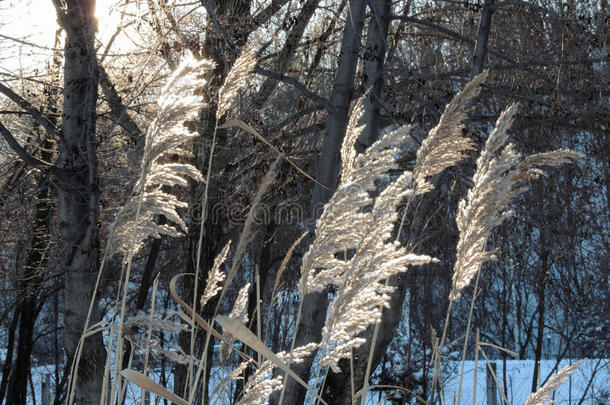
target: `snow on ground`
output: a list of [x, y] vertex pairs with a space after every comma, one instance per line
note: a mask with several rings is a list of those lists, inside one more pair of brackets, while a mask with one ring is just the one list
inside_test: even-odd
[[[610, 405], [610, 359], [604, 359], [598, 360], [593, 359], [585, 361], [566, 383], [556, 391], [554, 397], [556, 404], [579, 404], [584, 395], [583, 405]], [[507, 361], [507, 400], [510, 405], [520, 405], [524, 404], [530, 392], [534, 361], [529, 359], [519, 361]], [[474, 361], [466, 361], [464, 368], [464, 379], [462, 385], [461, 404], [468, 405], [473, 405], [474, 381]], [[454, 395], [457, 399], [457, 394], [459, 382], [460, 362], [456, 362], [451, 365], [450, 374], [445, 377], [445, 403], [449, 405], [454, 404]], [[486, 405], [486, 361], [479, 361], [477, 369], [476, 392], [476, 405]], [[36, 394], [36, 403], [40, 404], [41, 388], [44, 374], [51, 374], [51, 387], [54, 387], [52, 366], [35, 367], [32, 372], [33, 376], [32, 381]], [[129, 384], [126, 394], [126, 405], [139, 404], [140, 393], [137, 387]], [[546, 379], [553, 370], [556, 364], [556, 360], [542, 360], [541, 364], [542, 380]], [[497, 361], [497, 375], [501, 388], [503, 387], [502, 366], [502, 361]], [[377, 396], [369, 396], [366, 403], [377, 404]], [[569, 360], [560, 361], [557, 370], [569, 364]], [[501, 395], [498, 391], [497, 405], [503, 405]], [[153, 394], [151, 404], [159, 403]], [[214, 375], [214, 380], [219, 381], [219, 375]]]
[[[579, 404], [584, 395], [582, 404], [601, 405], [610, 405], [610, 359], [591, 359], [584, 362], [565, 384], [558, 389], [552, 397], [558, 404]], [[532, 378], [534, 365], [534, 360], [507, 361], [507, 375], [506, 379], [507, 391], [506, 395], [509, 404], [524, 404], [531, 391]], [[466, 361], [464, 367], [464, 379], [462, 385], [461, 404], [473, 404], [474, 384], [474, 361]], [[461, 363], [457, 362], [453, 365], [452, 372], [445, 380], [445, 396], [447, 404], [453, 404], [454, 394], [457, 398]], [[486, 405], [486, 361], [478, 361], [476, 387], [476, 405]], [[542, 360], [541, 365], [541, 378], [544, 382], [549, 374], [554, 374], [558, 370], [571, 363], [568, 359], [561, 361], [555, 371], [556, 360]], [[504, 384], [503, 376], [502, 361], [496, 362], [498, 380], [502, 389]], [[501, 393], [497, 392], [497, 404], [503, 404]]]

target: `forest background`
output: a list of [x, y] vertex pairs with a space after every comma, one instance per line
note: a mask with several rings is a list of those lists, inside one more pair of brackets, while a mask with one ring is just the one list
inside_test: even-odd
[[[361, 334], [375, 337], [375, 345], [354, 349], [352, 361], [342, 360], [340, 373], [328, 369], [320, 395], [329, 403], [348, 402], [363, 385], [388, 386], [370, 391], [392, 403], [439, 400], [436, 380], [438, 339], [445, 330], [443, 360], [460, 360], [466, 330], [479, 333], [490, 360], [532, 359], [531, 392], [536, 391], [551, 375], [540, 375], [539, 360], [599, 359], [594, 374], [608, 367], [610, 327], [609, 261], [610, 199], [610, 105], [609, 8], [606, 0], [393, 0], [253, 0], [169, 1], [93, 0], [0, 1], [0, 132], [4, 138], [0, 158], [0, 403], [21, 405], [34, 402], [32, 371], [50, 365], [48, 389], [54, 404], [65, 403], [73, 390], [79, 404], [97, 404], [108, 353], [120, 352], [123, 363], [114, 369], [146, 367], [158, 384], [182, 397], [186, 392], [206, 404], [227, 367], [239, 365], [236, 354], [221, 359], [220, 343], [201, 329], [175, 330], [181, 306], [172, 295], [172, 279], [181, 273], [198, 274], [177, 279], [177, 295], [196, 308], [216, 259], [230, 242], [223, 270], [235, 278], [200, 312], [202, 319], [230, 313], [244, 284], [251, 283], [244, 309], [248, 327], [275, 353], [320, 339], [329, 303], [337, 287], [303, 297], [298, 294], [303, 258], [316, 236], [316, 221], [341, 181], [341, 148], [355, 104], [363, 108], [355, 151], [361, 154], [385, 133], [411, 124], [395, 166], [380, 184], [416, 168], [417, 149], [439, 122], [446, 106], [471, 79], [489, 70], [461, 131], [475, 142], [467, 158], [433, 176], [434, 189], [414, 200], [400, 201], [393, 237], [410, 250], [438, 259], [389, 278], [394, 292], [375, 333], [373, 325]], [[145, 239], [135, 254], [107, 256], [112, 223], [138, 187], [147, 134], [157, 115], [164, 85], [188, 55], [214, 62], [197, 92], [204, 100], [185, 125], [191, 133], [187, 152], [164, 158], [194, 165], [204, 181], [189, 180], [187, 186], [165, 188], [186, 204], [178, 208], [186, 234]], [[476, 159], [500, 113], [513, 103], [519, 103], [509, 140], [525, 155], [565, 148], [584, 155], [570, 164], [552, 170], [509, 204], [513, 214], [494, 230], [488, 246], [497, 248], [495, 261], [483, 265], [475, 298], [469, 286], [454, 303], [449, 299], [460, 232], [456, 223], [458, 204], [472, 186]], [[161, 325], [145, 346], [137, 345], [146, 328], [136, 322], [138, 314], [151, 312], [153, 295], [155, 319], [170, 316], [174, 323]], [[257, 368], [250, 365], [225, 393], [226, 402], [238, 402]], [[228, 103], [220, 91], [243, 54], [249, 58]], [[287, 377], [283, 403], [302, 404], [308, 391]], [[208, 353], [201, 386], [191, 388], [194, 362]], [[111, 325], [119, 324], [130, 345], [108, 346]], [[320, 359], [312, 357], [293, 369], [307, 382]], [[472, 335], [463, 352], [468, 360], [478, 357], [480, 344]], [[497, 386], [507, 392], [511, 377], [502, 366]], [[166, 215], [152, 216], [153, 225], [162, 228], [173, 220]], [[82, 341], [85, 323], [104, 329]], [[159, 352], [145, 360], [153, 340]], [[78, 373], [70, 370], [77, 355]], [[445, 320], [451, 302], [451, 323]]]

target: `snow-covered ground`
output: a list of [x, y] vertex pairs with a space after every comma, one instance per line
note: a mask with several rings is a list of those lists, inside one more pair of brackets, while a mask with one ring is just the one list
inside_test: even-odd
[[[610, 359], [597, 360], [593, 359], [584, 361], [580, 368], [576, 371], [566, 383], [556, 391], [554, 397], [556, 404], [579, 404], [584, 395], [583, 405], [610, 405]], [[531, 382], [534, 362], [529, 359], [519, 361], [507, 361], [507, 399], [510, 405], [523, 405], [531, 390]], [[474, 361], [466, 361], [464, 369], [464, 379], [462, 385], [461, 404], [468, 405], [473, 405], [474, 381]], [[445, 379], [445, 403], [450, 405], [454, 403], [454, 395], [457, 399], [459, 381], [460, 363], [454, 362], [451, 372]], [[476, 384], [476, 405], [486, 405], [486, 361], [479, 361]], [[41, 387], [44, 374], [53, 374], [53, 367], [38, 367], [33, 370], [32, 382], [36, 393], [36, 403], [40, 404]], [[139, 403], [140, 394], [138, 388], [130, 384], [126, 393], [127, 399], [126, 403], [130, 405]], [[541, 365], [541, 375], [543, 382], [556, 366], [556, 360], [542, 360]], [[503, 387], [502, 362], [497, 360], [497, 375], [501, 388]], [[497, 392], [497, 405], [503, 404], [501, 393]], [[558, 370], [570, 362], [566, 360], [559, 363]], [[374, 400], [370, 396], [371, 404], [378, 404], [376, 395]], [[151, 404], [157, 403], [153, 394]], [[53, 389], [54, 382], [50, 385]]]
[[[557, 390], [552, 398], [559, 404], [579, 404], [584, 395], [583, 404], [610, 405], [610, 359], [594, 360], [596, 359], [586, 360], [566, 383]], [[506, 396], [509, 404], [524, 404], [531, 390], [532, 379], [534, 364], [533, 360], [507, 361], [507, 375], [506, 379], [507, 391]], [[464, 368], [464, 379], [462, 385], [461, 404], [473, 404], [475, 361], [466, 361]], [[478, 361], [476, 387], [476, 404], [486, 405], [486, 361]], [[446, 404], [453, 404], [454, 395], [457, 397], [459, 383], [460, 363], [456, 362], [452, 374], [447, 377], [445, 387]], [[541, 380], [544, 381], [551, 373], [556, 364], [556, 360], [542, 360], [541, 365]], [[497, 375], [501, 390], [504, 383], [503, 376], [502, 361], [496, 361]], [[569, 364], [569, 359], [559, 363], [558, 370]], [[501, 393], [497, 391], [497, 404], [503, 404]]]

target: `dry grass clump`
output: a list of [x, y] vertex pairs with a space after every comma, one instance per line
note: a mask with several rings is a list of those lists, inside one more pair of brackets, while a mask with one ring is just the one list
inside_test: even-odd
[[[398, 273], [406, 271], [410, 265], [423, 265], [435, 260], [428, 255], [418, 255], [408, 251], [392, 238], [392, 232], [398, 217], [398, 205], [405, 199], [431, 190], [434, 186], [426, 179], [457, 163], [473, 145], [470, 139], [462, 136], [462, 122], [466, 117], [469, 102], [478, 94], [480, 86], [487, 75], [486, 71], [469, 83], [448, 105], [438, 124], [424, 141], [417, 153], [415, 173], [404, 172], [394, 180], [375, 198], [371, 196], [376, 190], [376, 182], [388, 178], [388, 171], [398, 169], [397, 159], [410, 134], [410, 126], [404, 126], [384, 136], [358, 156], [353, 145], [364, 127], [359, 124], [364, 111], [360, 99], [353, 108], [341, 152], [342, 171], [340, 184], [317, 223], [316, 238], [303, 259], [299, 288], [302, 296], [311, 291], [319, 291], [331, 285], [338, 287], [330, 307], [322, 334], [322, 365], [328, 365], [337, 373], [339, 359], [349, 357], [353, 349], [366, 342], [359, 334], [380, 320], [383, 307], [387, 306], [394, 288], [383, 281]], [[339, 258], [342, 252], [350, 252], [350, 257]]]
[[[247, 305], [250, 283], [242, 287], [228, 316], [217, 315], [219, 304], [212, 320], [202, 320], [196, 310], [174, 296], [187, 314], [180, 316], [194, 329], [198, 324], [208, 332], [207, 343], [212, 335], [221, 340], [220, 361], [225, 366], [237, 338], [258, 353], [258, 361], [239, 351], [243, 361], [213, 389], [212, 396], [223, 400], [229, 383], [241, 377], [248, 366], [255, 369], [242, 391], [238, 404], [263, 404], [271, 394], [282, 387], [283, 376], [271, 374], [276, 367], [307, 388], [313, 398], [319, 398], [316, 380], [310, 387], [290, 369], [290, 364], [297, 364], [321, 350], [318, 371], [331, 369], [338, 373], [340, 360], [351, 356], [353, 350], [365, 343], [362, 333], [371, 325], [378, 323], [395, 289], [384, 281], [412, 266], [435, 262], [434, 258], [408, 250], [396, 240], [394, 229], [398, 221], [398, 204], [434, 189], [432, 177], [465, 158], [475, 143], [461, 133], [470, 101], [477, 96], [481, 85], [488, 75], [486, 71], [465, 86], [447, 106], [437, 126], [432, 129], [417, 152], [415, 169], [391, 178], [390, 173], [399, 170], [398, 160], [410, 136], [411, 126], [404, 126], [382, 137], [361, 154], [356, 153], [355, 144], [362, 130], [363, 104], [359, 99], [352, 110], [341, 152], [342, 170], [339, 185], [317, 222], [315, 238], [303, 258], [298, 289], [301, 296], [333, 287], [334, 294], [327, 315], [320, 342], [275, 354], [245, 325], [248, 321]], [[185, 186], [189, 179], [202, 180], [200, 172], [190, 164], [167, 161], [191, 156], [183, 145], [196, 136], [184, 130], [183, 121], [194, 118], [202, 103], [193, 91], [207, 84], [201, 75], [214, 67], [211, 62], [188, 59], [172, 76], [159, 101], [160, 112], [147, 133], [141, 174], [133, 193], [113, 224], [110, 252], [125, 252], [127, 264], [114, 369], [114, 383], [109, 400], [113, 400], [122, 350], [122, 330], [143, 327], [149, 328], [148, 339], [129, 338], [153, 351], [157, 348], [150, 338], [152, 329], [178, 330], [174, 323], [152, 316], [139, 315], [127, 321], [124, 316], [131, 258], [149, 236], [177, 236], [187, 230], [177, 211], [187, 205], [168, 191], [175, 186]], [[526, 190], [525, 182], [543, 174], [536, 166], [558, 166], [581, 156], [577, 153], [561, 150], [521, 158], [512, 144], [505, 145], [517, 108], [512, 106], [501, 114], [478, 159], [472, 188], [459, 206], [457, 222], [460, 232], [450, 302], [456, 301], [486, 260], [494, 258], [494, 252], [484, 250], [491, 233], [510, 213], [506, 208], [514, 197]], [[231, 248], [227, 243], [209, 271], [205, 290], [200, 298], [192, 301], [203, 307], [220, 292], [221, 302], [240, 267], [254, 220], [255, 209], [275, 178], [276, 161], [267, 172], [255, 197], [227, 275], [221, 269]], [[124, 378], [177, 403], [193, 403], [201, 371], [205, 369], [207, 346], [201, 359], [194, 358], [190, 353], [156, 352], [177, 361], [189, 361], [188, 401], [176, 396], [146, 377], [132, 370], [122, 371]], [[257, 63], [255, 50], [251, 46], [236, 61], [219, 92], [217, 119], [233, 111], [237, 95]], [[528, 399], [527, 405], [540, 404], [576, 366], [562, 371]], [[161, 214], [170, 224], [160, 226], [156, 219]], [[362, 396], [364, 401], [368, 387], [366, 381]], [[215, 322], [222, 327], [222, 334], [215, 329]], [[441, 350], [446, 333], [445, 329], [440, 345]]]

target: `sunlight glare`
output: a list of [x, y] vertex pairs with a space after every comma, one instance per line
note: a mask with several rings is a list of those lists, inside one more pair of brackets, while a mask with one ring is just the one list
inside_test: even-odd
[[[51, 57], [57, 27], [56, 12], [51, 0], [32, 0], [28, 1], [18, 0], [0, 1], [0, 48], [4, 56], [0, 59], [0, 70], [7, 71], [13, 71], [19, 69], [27, 70], [36, 66]], [[121, 22], [121, 11], [126, 0], [96, 0], [96, 16], [98, 23], [97, 38], [104, 46], [116, 31], [117, 27]], [[124, 51], [130, 46], [130, 42], [125, 40], [120, 34], [113, 43], [113, 50], [120, 50]]]
[[121, 22], [121, 10], [125, 1], [123, 0], [97, 0], [96, 5], [96, 10], [95, 15], [98, 21], [98, 38], [103, 41], [109, 39], [114, 33]]

